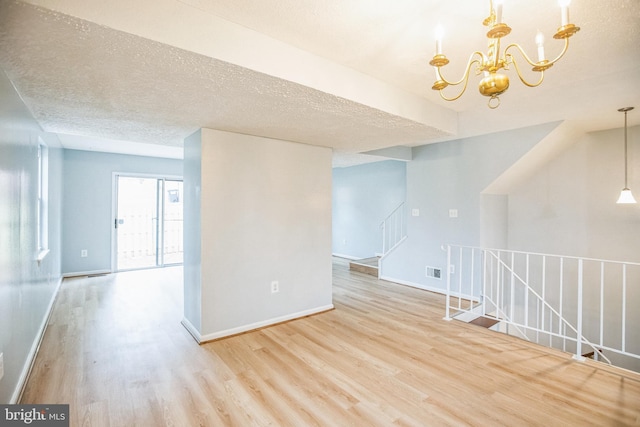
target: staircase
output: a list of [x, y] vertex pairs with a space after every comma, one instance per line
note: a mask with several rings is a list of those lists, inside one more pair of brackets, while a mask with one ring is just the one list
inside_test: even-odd
[[349, 263], [349, 270], [355, 271], [373, 276], [378, 278], [379, 270], [379, 257], [371, 257], [358, 260], [354, 260]]
[[381, 258], [388, 254], [403, 242], [407, 236], [406, 214], [405, 203], [403, 202], [392, 211], [380, 224], [382, 251], [379, 256], [372, 257], [361, 259], [351, 261], [349, 265], [351, 271], [355, 271], [376, 277], [379, 277], [379, 270]]
[[454, 319], [474, 324], [573, 354], [576, 361], [588, 358], [640, 372], [640, 337], [635, 326], [640, 324], [640, 312], [637, 308], [640, 300], [640, 263], [627, 262], [461, 246], [447, 245], [446, 320]]

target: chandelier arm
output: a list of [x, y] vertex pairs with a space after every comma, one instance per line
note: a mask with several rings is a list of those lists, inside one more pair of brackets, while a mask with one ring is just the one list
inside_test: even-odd
[[[442, 67], [438, 67], [438, 72], [440, 79], [448, 85], [452, 86], [456, 86], [465, 81], [465, 88], [468, 81], [469, 74], [471, 69], [471, 66], [475, 63], [481, 64], [484, 59], [484, 55], [481, 52], [477, 51], [473, 52], [469, 58], [464, 75], [462, 77], [459, 81], [455, 82], [450, 82], [443, 77], [440, 68]], [[473, 59], [474, 55], [479, 55], [481, 59]]]
[[[525, 59], [531, 66], [535, 66], [537, 64], [531, 60], [528, 56], [524, 50], [520, 45], [516, 43], [512, 43], [507, 46], [504, 51], [505, 57], [509, 57], [513, 59], [513, 55], [509, 54], [508, 55], [508, 50], [513, 47], [515, 47], [522, 55]], [[515, 59], [511, 61], [515, 64]], [[517, 68], [517, 63], [516, 66]]]
[[549, 60], [549, 64], [553, 64], [563, 57], [566, 52], [567, 52], [569, 44], [569, 37], [565, 37], [567, 38], [564, 38], [565, 42], [564, 47], [560, 54], [554, 59], [550, 61]]
[[[475, 63], [482, 64], [478, 59], [472, 60], [473, 54], [469, 61], [465, 74], [461, 80], [456, 83], [450, 85], [454, 86], [464, 82], [462, 89], [459, 94], [455, 96], [450, 98], [445, 96], [442, 89], [439, 90], [439, 95], [440, 93], [441, 98], [447, 101], [454, 101], [458, 99], [463, 95], [467, 88], [469, 79], [468, 79], [471, 66]], [[475, 54], [480, 52], [474, 52]]]
[[506, 55], [511, 59], [510, 62], [515, 66], [516, 72], [518, 76], [522, 83], [529, 87], [537, 87], [543, 82], [544, 78], [544, 70], [539, 71], [540, 75], [540, 79], [535, 83], [531, 83], [526, 80], [520, 71], [519, 67], [515, 59], [511, 54]]
[[[534, 67], [539, 64], [531, 60], [528, 56], [524, 50], [520, 45], [516, 43], [512, 43], [506, 47], [504, 52], [506, 57], [509, 49], [513, 47], [520, 51], [522, 55], [529, 64]], [[568, 49], [569, 43], [569, 37], [566, 37], [563, 49], [560, 53], [555, 59], [551, 60], [546, 63], [547, 68], [554, 64], [564, 56]], [[513, 55], [508, 55], [511, 56], [513, 59]]]

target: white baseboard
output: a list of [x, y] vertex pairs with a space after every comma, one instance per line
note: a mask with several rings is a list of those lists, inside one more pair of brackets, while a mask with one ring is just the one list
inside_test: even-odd
[[[399, 284], [416, 288], [432, 292], [441, 294], [446, 295], [446, 289], [439, 288], [407, 281], [386, 276], [381, 276], [380, 279]], [[479, 301], [479, 296], [472, 296], [465, 294], [461, 294], [452, 291], [450, 296], [458, 297], [475, 301]]]
[[[202, 343], [219, 339], [255, 330], [300, 318], [324, 312], [334, 309], [333, 303], [329, 305], [318, 307], [312, 309], [290, 314], [242, 326], [221, 331], [203, 335], [201, 335], [195, 331], [195, 335], [191, 330], [190, 332], [199, 343]], [[188, 329], [183, 320], [183, 324]]]
[[196, 341], [197, 343], [201, 343], [202, 342], [202, 338], [199, 332], [195, 326], [186, 318], [183, 318], [181, 322], [182, 326], [183, 325]]
[[47, 326], [52, 313], [53, 306], [58, 294], [62, 281], [62, 277], [60, 277], [56, 285], [53, 293], [40, 326], [24, 364], [14, 391], [9, 402], [11, 404], [17, 404], [20, 400], [24, 391], [25, 386], [34, 364], [37, 354], [46, 331]]
[[84, 276], [96, 275], [105, 274], [110, 274], [112, 270], [92, 270], [94, 271], [76, 272], [65, 273], [61, 276], [64, 278], [68, 278]]

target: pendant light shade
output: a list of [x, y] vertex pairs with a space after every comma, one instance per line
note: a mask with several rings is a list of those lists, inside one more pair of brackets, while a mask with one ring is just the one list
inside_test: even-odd
[[633, 204], [637, 203], [630, 189], [628, 188], [624, 188], [621, 192], [619, 197], [617, 201], [618, 204]]
[[631, 191], [628, 187], [628, 177], [627, 144], [627, 112], [632, 110], [635, 107], [627, 107], [617, 110], [620, 112], [624, 112], [625, 117], [624, 130], [624, 148], [625, 166], [625, 183], [623, 188], [617, 201], [618, 204], [633, 204], [637, 203]]

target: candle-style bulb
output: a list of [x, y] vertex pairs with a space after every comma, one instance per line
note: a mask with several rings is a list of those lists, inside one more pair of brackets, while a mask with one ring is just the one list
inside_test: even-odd
[[561, 24], [563, 27], [569, 24], [569, 7], [571, 0], [559, 0], [558, 3], [561, 9]]
[[544, 46], [544, 36], [542, 32], [538, 31], [536, 35], [535, 40], [538, 50], [538, 61], [541, 62], [545, 59]]
[[434, 34], [435, 34], [436, 46], [436, 55], [438, 55], [442, 54], [442, 41], [444, 33], [444, 29], [443, 29], [442, 25], [438, 24], [435, 29]]
[[502, 23], [503, 7], [504, 0], [496, 0], [495, 3], [496, 25]]

